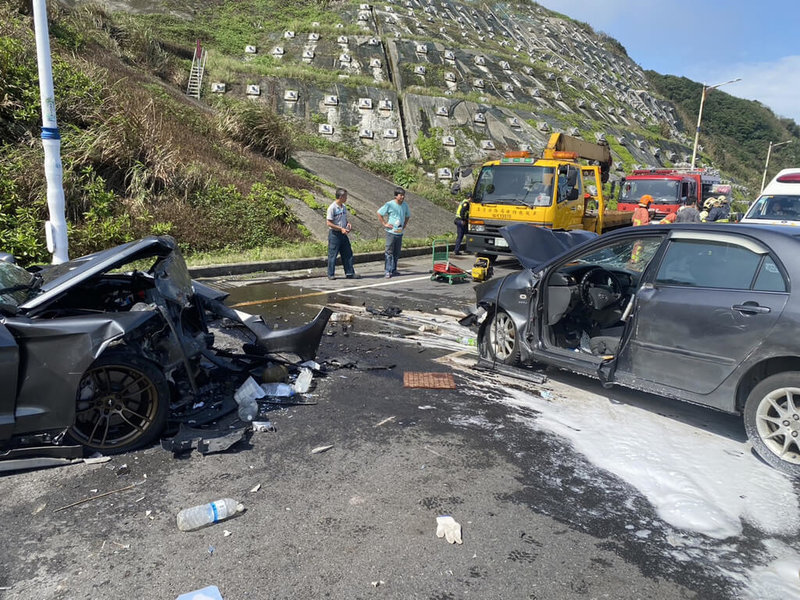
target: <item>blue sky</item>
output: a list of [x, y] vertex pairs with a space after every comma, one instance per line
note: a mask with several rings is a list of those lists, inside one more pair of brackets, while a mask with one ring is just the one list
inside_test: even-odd
[[683, 76], [711, 86], [741, 76], [742, 81], [719, 88], [735, 96], [759, 101], [780, 116], [789, 117], [800, 123], [800, 0], [647, 0], [536, 0], [543, 6], [589, 24], [596, 30], [612, 36], [624, 45], [631, 59], [644, 68], [667, 74]]

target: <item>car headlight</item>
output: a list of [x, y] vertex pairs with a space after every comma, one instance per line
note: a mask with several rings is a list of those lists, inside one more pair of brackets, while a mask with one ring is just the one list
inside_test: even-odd
[[470, 227], [470, 231], [475, 232], [485, 232], [485, 225], [471, 225]]

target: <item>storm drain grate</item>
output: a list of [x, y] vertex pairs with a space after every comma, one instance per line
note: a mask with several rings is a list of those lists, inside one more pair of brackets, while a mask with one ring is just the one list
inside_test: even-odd
[[444, 389], [456, 389], [454, 378], [452, 373], [409, 372], [404, 372], [404, 387], [411, 388]]

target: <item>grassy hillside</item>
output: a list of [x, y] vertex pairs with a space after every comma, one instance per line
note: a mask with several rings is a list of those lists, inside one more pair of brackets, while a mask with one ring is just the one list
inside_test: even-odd
[[[758, 193], [770, 141], [776, 143], [788, 140], [795, 141], [776, 150], [771, 156], [768, 180], [781, 169], [800, 165], [800, 126], [791, 119], [777, 117], [771, 110], [758, 102], [737, 98], [721, 91], [713, 90], [707, 93], [702, 117], [700, 141], [722, 172], [749, 187], [751, 199]], [[648, 78], [657, 91], [676, 106], [687, 132], [693, 132], [695, 128], [703, 86], [686, 78], [659, 74], [653, 71], [646, 71]]]
[[[232, 101], [220, 102], [214, 110], [186, 98], [175, 84], [183, 71], [180, 56], [155, 39], [147, 26], [125, 17], [113, 19], [98, 8], [81, 8], [71, 13], [57, 8], [51, 15], [51, 38], [58, 121], [62, 136], [62, 158], [71, 255], [78, 255], [152, 233], [173, 235], [192, 251], [231, 250], [296, 243], [307, 238], [284, 203], [284, 195], [305, 198], [313, 184], [282, 165], [291, 150], [292, 133], [287, 124], [254, 104]], [[30, 15], [18, 12], [18, 5], [0, 2], [0, 239], [0, 247], [30, 261], [47, 259], [41, 223], [47, 218], [46, 190], [39, 130], [41, 121], [35, 48]]]
[[[50, 3], [50, 30], [71, 255], [79, 255], [151, 233], [172, 233], [190, 253], [225, 252], [227, 257], [255, 249], [293, 247], [309, 241], [308, 233], [287, 208], [283, 198], [292, 196], [318, 208], [317, 196], [331, 192], [303, 170], [290, 168], [293, 149], [311, 149], [348, 158], [449, 208], [455, 201], [435, 175], [439, 168], [481, 162], [487, 127], [474, 124], [470, 114], [482, 111], [493, 119], [499, 152], [526, 140], [541, 145], [551, 131], [567, 131], [590, 141], [605, 135], [614, 153], [617, 177], [637, 166], [666, 166], [682, 160], [691, 144], [702, 86], [686, 79], [641, 72], [617, 41], [526, 0], [517, 6], [464, 3], [446, 9], [481, 21], [482, 29], [460, 26], [452, 17], [417, 11], [416, 24], [403, 20], [404, 3], [395, 2], [397, 19], [385, 13], [388, 4], [373, 8], [374, 32], [356, 22], [362, 11], [358, 1], [300, 0], [290, 3], [273, 0], [216, 0], [209, 2], [166, 0], [156, 3], [137, 2], [138, 13], [114, 12], [79, 2], [72, 10]], [[32, 17], [24, 1], [0, 0], [0, 248], [32, 262], [47, 260], [42, 223], [47, 218], [46, 187], [39, 131], [41, 119]], [[762, 105], [713, 91], [706, 101], [701, 139], [703, 164], [712, 160], [725, 176], [742, 185], [738, 197], [751, 199], [758, 191], [768, 143], [800, 138], [800, 128], [791, 120], [779, 118]], [[370, 92], [379, 99], [396, 93], [397, 105], [414, 106], [405, 114], [407, 160], [362, 143], [356, 112], [347, 107]], [[215, 81], [228, 81], [238, 92], [190, 99], [183, 95], [196, 39], [212, 50], [208, 68]], [[338, 63], [337, 36], [349, 36], [364, 59], [391, 46], [400, 55], [393, 71], [386, 60], [378, 70], [346, 71]], [[315, 62], [273, 57], [268, 49], [285, 41], [286, 30], [324, 35]], [[800, 163], [800, 140], [773, 153], [770, 172]], [[301, 89], [305, 108], [289, 114], [281, 95], [289, 86]], [[481, 71], [473, 64], [478, 53], [487, 56], [487, 90], [468, 86]], [[342, 112], [320, 110], [322, 94], [342, 94]], [[272, 90], [258, 101], [247, 99], [241, 89], [254, 82]], [[451, 102], [463, 117], [438, 120], [433, 109]], [[441, 40], [448, 36], [459, 62], [441, 60]], [[444, 88], [445, 74], [459, 65], [459, 87]], [[373, 128], [399, 126], [379, 111], [374, 111]], [[443, 147], [443, 134], [453, 134], [460, 146], [454, 150]], [[430, 45], [428, 59], [412, 51], [416, 41]], [[337, 138], [318, 134], [318, 126], [334, 124]], [[266, 50], [253, 56], [241, 54], [250, 43]], [[413, 66], [428, 66], [424, 77], [412, 73]], [[363, 42], [371, 34], [380, 39], [378, 45]], [[305, 38], [292, 48], [299, 53]]]

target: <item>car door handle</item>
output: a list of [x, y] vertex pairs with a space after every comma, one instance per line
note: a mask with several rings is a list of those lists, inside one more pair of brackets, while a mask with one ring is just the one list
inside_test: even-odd
[[754, 302], [745, 302], [744, 304], [738, 305], [733, 305], [731, 309], [747, 315], [762, 314], [768, 313], [772, 310], [768, 307], [762, 306]]

